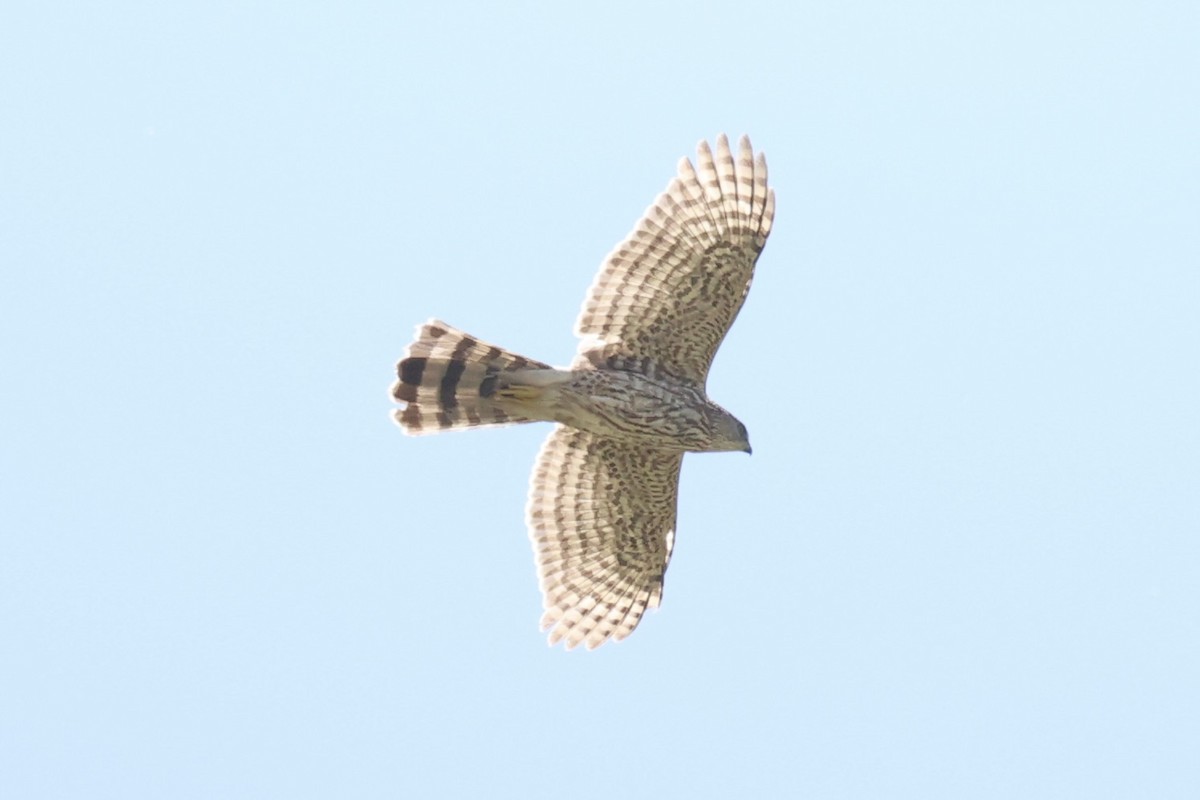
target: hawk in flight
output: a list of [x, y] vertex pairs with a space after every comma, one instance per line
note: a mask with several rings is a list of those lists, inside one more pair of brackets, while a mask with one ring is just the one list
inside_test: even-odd
[[526, 515], [544, 601], [543, 630], [549, 629], [549, 642], [591, 648], [630, 635], [648, 607], [658, 607], [674, 542], [679, 471], [684, 452], [751, 451], [745, 426], [706, 395], [706, 379], [713, 356], [744, 302], [756, 262], [772, 226], [775, 193], [768, 187], [766, 161], [743, 136], [735, 159], [723, 134], [712, 151], [706, 141], [698, 144], [696, 165], [682, 158], [676, 176], [621, 244], [606, 257], [586, 298], [575, 328], [581, 342], [572, 365], [561, 369], [507, 351], [434, 319], [423, 324], [399, 364], [392, 395], [405, 406], [393, 415], [408, 435], [540, 421], [557, 423], [536, 458]]

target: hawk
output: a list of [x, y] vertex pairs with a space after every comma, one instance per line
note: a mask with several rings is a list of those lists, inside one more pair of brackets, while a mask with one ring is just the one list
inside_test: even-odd
[[572, 366], [560, 369], [510, 352], [434, 319], [421, 326], [398, 366], [392, 395], [405, 406], [393, 414], [407, 435], [540, 421], [557, 423], [538, 455], [532, 475], [526, 515], [544, 602], [542, 624], [552, 646], [563, 640], [568, 650], [582, 643], [589, 649], [630, 635], [648, 608], [658, 607], [674, 543], [678, 482], [684, 452], [751, 451], [745, 425], [706, 396], [706, 379], [713, 356], [743, 304], [774, 217], [774, 192], [767, 184], [766, 159], [743, 137], [735, 160], [725, 135], [720, 135], [714, 153], [706, 141], [698, 144], [696, 165], [682, 158], [677, 174], [624, 241], [606, 257], [585, 300], [575, 331], [581, 340]]

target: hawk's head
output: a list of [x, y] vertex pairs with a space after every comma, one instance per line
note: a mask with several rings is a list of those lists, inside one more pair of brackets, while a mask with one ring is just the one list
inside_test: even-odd
[[744, 424], [720, 406], [711, 403], [708, 414], [712, 429], [712, 436], [708, 451], [740, 451], [748, 453], [752, 452], [746, 428]]

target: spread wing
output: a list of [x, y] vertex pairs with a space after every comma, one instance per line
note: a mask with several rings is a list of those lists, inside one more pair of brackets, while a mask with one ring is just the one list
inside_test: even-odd
[[609, 254], [594, 281], [577, 322], [576, 333], [582, 338], [575, 362], [576, 367], [591, 365], [643, 371], [664, 370], [672, 376], [704, 385], [713, 356], [740, 309], [750, 286], [754, 265], [770, 233], [774, 212], [774, 191], [767, 186], [767, 168], [763, 154], [754, 157], [748, 137], [741, 137], [736, 163], [724, 135], [719, 136], [715, 158], [706, 141], [698, 144], [696, 169], [687, 159], [681, 160], [677, 176], [647, 210], [628, 238]]
[[544, 602], [543, 630], [550, 629], [550, 645], [565, 639], [568, 650], [583, 642], [590, 650], [610, 639], [622, 640], [636, 628], [646, 608], [660, 605], [663, 580], [673, 547], [678, 483], [682, 454], [662, 451], [558, 426], [545, 442], [533, 469], [527, 515]]

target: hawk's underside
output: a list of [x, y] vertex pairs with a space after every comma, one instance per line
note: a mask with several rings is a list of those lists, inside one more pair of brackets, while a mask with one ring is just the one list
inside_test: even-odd
[[399, 364], [392, 395], [407, 406], [394, 415], [409, 434], [537, 421], [558, 423], [540, 451], [532, 476], [527, 515], [544, 601], [543, 629], [550, 629], [549, 642], [593, 648], [610, 639], [621, 640], [636, 628], [646, 608], [658, 606], [674, 540], [678, 478], [684, 451], [750, 450], [744, 425], [707, 398], [704, 385], [712, 358], [743, 303], [773, 220], [774, 200], [762, 154], [754, 158], [748, 138], [742, 137], [736, 161], [723, 134], [713, 154], [705, 141], [698, 146], [696, 167], [682, 159], [678, 174], [619, 246], [606, 258], [588, 294], [575, 329], [581, 343], [571, 368], [559, 369], [507, 352], [434, 319], [422, 326]]

